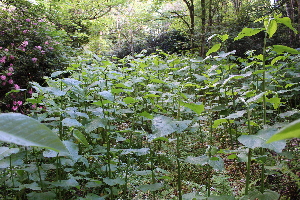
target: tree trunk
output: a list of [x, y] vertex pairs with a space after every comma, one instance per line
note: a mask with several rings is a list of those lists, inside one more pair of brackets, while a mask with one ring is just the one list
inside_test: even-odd
[[201, 15], [201, 42], [200, 55], [202, 56], [206, 55], [204, 54], [205, 50], [205, 41], [206, 25], [206, 11], [205, 0], [201, 0], [201, 12], [202, 10]]
[[190, 22], [189, 30], [190, 34], [190, 38], [191, 44], [190, 43], [192, 50], [194, 47], [194, 42], [195, 26], [195, 15], [194, 0], [183, 0], [187, 7], [189, 12]]

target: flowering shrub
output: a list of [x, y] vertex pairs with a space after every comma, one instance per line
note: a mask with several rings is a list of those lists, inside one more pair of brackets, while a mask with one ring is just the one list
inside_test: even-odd
[[[43, 83], [43, 76], [49, 76], [53, 71], [62, 70], [66, 65], [66, 56], [68, 52], [67, 46], [65, 45], [68, 40], [67, 34], [61, 30], [57, 30], [55, 26], [44, 18], [40, 18], [34, 17], [25, 7], [21, 12], [14, 7], [8, 6], [0, 9], [0, 22], [1, 26], [0, 31], [0, 100], [2, 103], [1, 110], [9, 108], [10, 111], [18, 111], [19, 107], [23, 105], [24, 93], [19, 91], [25, 91], [29, 88], [28, 84], [32, 81]], [[8, 95], [7, 94], [10, 90], [15, 90]]]

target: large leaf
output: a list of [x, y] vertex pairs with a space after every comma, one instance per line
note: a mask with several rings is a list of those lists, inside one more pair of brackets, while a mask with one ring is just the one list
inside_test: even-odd
[[281, 195], [277, 193], [277, 192], [269, 190], [268, 190], [263, 193], [263, 194], [258, 191], [250, 191], [248, 195], [242, 197], [240, 200], [257, 200], [255, 199], [264, 200], [278, 200], [280, 196]]
[[281, 153], [283, 149], [284, 149], [286, 144], [285, 141], [279, 141], [268, 144], [266, 143], [269, 138], [277, 131], [275, 128], [269, 128], [271, 129], [267, 129], [259, 131], [257, 135], [243, 135], [238, 138], [239, 143], [240, 142], [247, 147], [253, 149], [258, 147], [267, 148], [273, 150], [278, 153]]
[[139, 186], [138, 188], [144, 192], [149, 191], [156, 191], [162, 188], [163, 186], [163, 184], [161, 183], [153, 183], [155, 184], [143, 185]]
[[44, 125], [33, 119], [25, 115], [17, 113], [4, 113], [0, 115], [0, 140], [6, 142], [10, 143], [14, 143], [18, 145], [29, 146], [34, 146], [46, 148], [51, 149], [57, 151], [68, 152], [68, 151], [57, 135]]
[[189, 108], [195, 112], [195, 113], [200, 114], [204, 111], [204, 105], [202, 104], [199, 105], [194, 103], [188, 103], [180, 102], [180, 105], [185, 107]]
[[[225, 169], [224, 166], [224, 162], [222, 158], [218, 157], [210, 157], [206, 155], [201, 155], [203, 156], [195, 157], [189, 156], [185, 159], [185, 163], [186, 162], [191, 164], [202, 165], [208, 164], [209, 165], [215, 170], [221, 171]], [[215, 158], [217, 159], [212, 159]]]
[[293, 138], [300, 138], [300, 119], [297, 120], [287, 125], [274, 134], [267, 142], [268, 143], [274, 142], [280, 140], [288, 139]]
[[274, 51], [280, 54], [284, 52], [285, 52], [293, 54], [300, 54], [300, 52], [298, 50], [282, 45], [273, 45], [273, 51]]
[[238, 35], [238, 36], [234, 38], [234, 41], [237, 40], [241, 39], [246, 36], [252, 36], [262, 31], [263, 30], [265, 29], [259, 28], [260, 29], [248, 28], [244, 28]]
[[268, 34], [270, 39], [277, 30], [277, 24], [276, 20], [272, 19], [270, 19], [265, 21], [264, 20], [265, 29], [266, 27], [266, 31]]
[[210, 48], [206, 54], [206, 56], [210, 55], [210, 54], [219, 50], [221, 46], [221, 43], [217, 43], [219, 44], [215, 44], [212, 48]]

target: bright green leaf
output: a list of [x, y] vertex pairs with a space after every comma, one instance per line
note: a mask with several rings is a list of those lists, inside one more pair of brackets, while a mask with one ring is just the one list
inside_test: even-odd
[[221, 43], [217, 43], [219, 44], [215, 44], [212, 48], [210, 48], [206, 54], [206, 56], [210, 55], [210, 54], [219, 50], [221, 46]]
[[284, 52], [285, 52], [293, 54], [300, 54], [300, 52], [298, 50], [282, 45], [273, 45], [273, 51], [274, 51], [280, 54]]
[[185, 103], [181, 101], [180, 104], [182, 106], [189, 108], [195, 112], [195, 113], [200, 114], [204, 111], [204, 105], [202, 104], [199, 105], [194, 103]]
[[34, 146], [51, 149], [56, 151], [69, 152], [64, 145], [60, 140], [56, 134], [52, 132], [49, 128], [35, 120], [27, 116], [17, 113], [4, 113], [0, 115], [0, 140], [6, 142], [10, 143], [14, 143], [18, 145], [29, 146]]
[[272, 141], [272, 144], [276, 142], [275, 141], [287, 139], [294, 138], [300, 138], [300, 119], [297, 120], [287, 125], [274, 134], [267, 142], [267, 143], [271, 143]]
[[234, 38], [234, 41], [241, 39], [244, 37], [248, 36], [252, 36], [262, 31], [263, 30], [265, 29], [259, 28], [260, 29], [248, 28], [244, 28], [238, 35], [238, 36]]

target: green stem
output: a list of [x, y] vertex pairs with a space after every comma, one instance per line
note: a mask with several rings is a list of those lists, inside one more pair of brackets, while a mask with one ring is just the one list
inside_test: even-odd
[[246, 174], [246, 184], [245, 191], [245, 195], [248, 195], [249, 189], [250, 180], [250, 176], [251, 160], [251, 149], [249, 148], [248, 154], [248, 158], [246, 168], [247, 169]]

